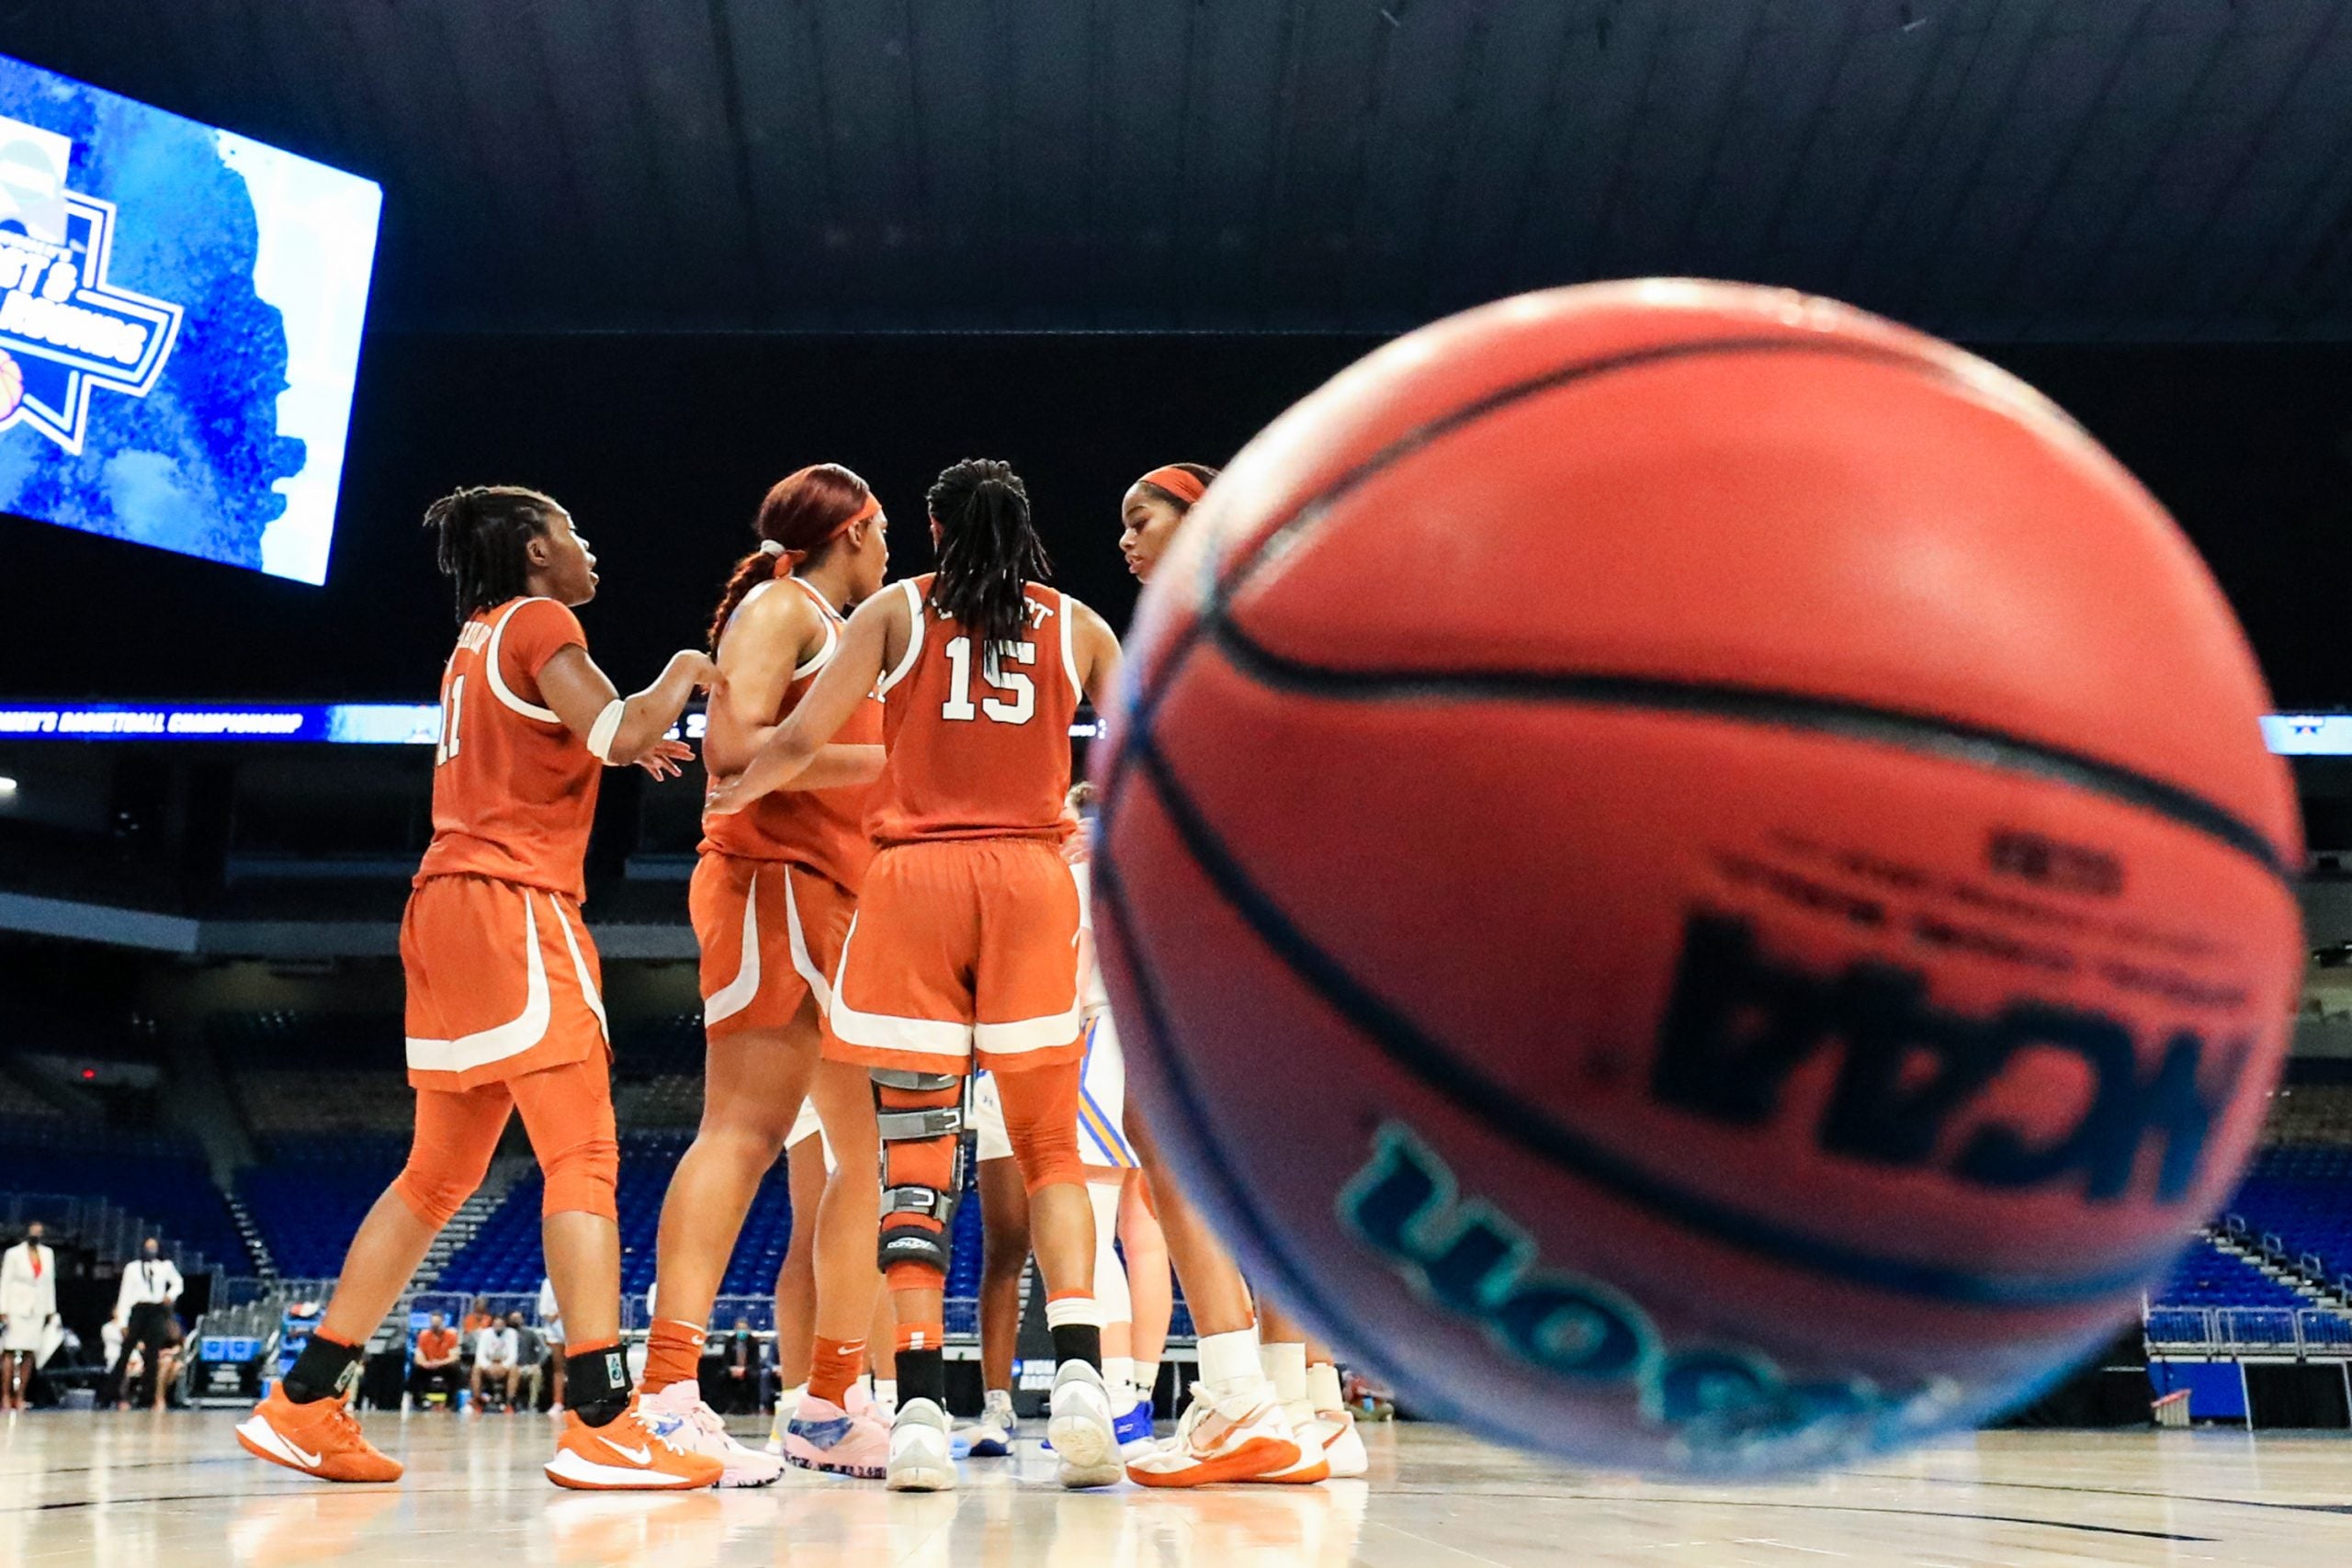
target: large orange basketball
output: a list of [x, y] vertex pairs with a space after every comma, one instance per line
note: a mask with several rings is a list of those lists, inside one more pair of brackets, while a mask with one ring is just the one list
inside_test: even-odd
[[2301, 967], [2294, 795], [2256, 730], [2265, 688], [2227, 604], [2165, 513], [2098, 446], [2030, 388], [1953, 347], [1819, 299], [1733, 285], [1645, 281], [1538, 293], [1447, 320], [1374, 353], [1276, 421], [1214, 484], [1145, 596], [1124, 702], [1095, 757], [1104, 956], [1134, 1079], [1153, 1129], [1256, 1280], [1431, 1416], [1591, 1462], [1677, 1473], [1759, 1473], [1826, 1463], [1984, 1416], [2029, 1393], [2115, 1329], [2237, 1178], [2277, 1071]]

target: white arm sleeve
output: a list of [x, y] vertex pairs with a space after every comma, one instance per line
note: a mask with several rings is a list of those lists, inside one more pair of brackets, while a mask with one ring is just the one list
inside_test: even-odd
[[616, 696], [602, 711], [593, 725], [587, 739], [588, 748], [599, 761], [610, 765], [612, 761], [610, 751], [625, 714], [626, 701]]

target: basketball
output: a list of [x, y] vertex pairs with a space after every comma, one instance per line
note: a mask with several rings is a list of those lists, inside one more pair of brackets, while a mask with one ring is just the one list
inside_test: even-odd
[[2257, 728], [2268, 697], [2231, 608], [2163, 508], [2082, 429], [2018, 379], [1944, 343], [1821, 299], [1746, 286], [1656, 280], [1539, 292], [1449, 318], [1364, 357], [1274, 421], [1213, 484], [1148, 589], [1093, 773], [1102, 802], [1093, 877], [1107, 981], [1149, 1125], [1255, 1283], [1383, 1378], [1414, 1412], [1586, 1462], [1674, 1476], [1806, 1471], [1987, 1418], [2028, 1398], [2117, 1330], [2239, 1179], [2278, 1071], [2302, 971], [2294, 789]]

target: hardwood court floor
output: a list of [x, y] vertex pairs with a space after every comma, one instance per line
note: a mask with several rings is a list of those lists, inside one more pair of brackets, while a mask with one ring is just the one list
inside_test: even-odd
[[1257, 1568], [1261, 1565], [1690, 1564], [1900, 1563], [1969, 1568], [1981, 1564], [2352, 1563], [2352, 1441], [2324, 1436], [2251, 1438], [2242, 1433], [1993, 1433], [1802, 1485], [1751, 1489], [1665, 1487], [1501, 1453], [1440, 1427], [1372, 1427], [1372, 1477], [1318, 1487], [1063, 1494], [1032, 1444], [1016, 1460], [967, 1462], [958, 1494], [898, 1496], [873, 1483], [825, 1482], [794, 1472], [767, 1491], [662, 1496], [562, 1494], [540, 1477], [549, 1426], [542, 1417], [369, 1416], [370, 1435], [411, 1467], [404, 1483], [386, 1488], [325, 1487], [248, 1459], [233, 1444], [232, 1414], [35, 1415], [0, 1424], [0, 1564], [35, 1568], [165, 1564], [421, 1563], [439, 1568], [638, 1562], [1004, 1568]]

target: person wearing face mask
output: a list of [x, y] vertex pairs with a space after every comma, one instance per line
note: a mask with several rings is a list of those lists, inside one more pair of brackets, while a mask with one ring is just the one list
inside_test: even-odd
[[57, 1321], [54, 1251], [43, 1243], [43, 1225], [37, 1220], [28, 1224], [25, 1239], [0, 1256], [0, 1413], [28, 1409], [27, 1393], [45, 1335]]
[[[125, 1325], [126, 1359], [130, 1352], [142, 1352], [141, 1368], [160, 1370], [174, 1307], [185, 1286], [177, 1266], [163, 1256], [158, 1237], [150, 1236], [144, 1240], [141, 1256], [125, 1264], [114, 1317]], [[164, 1378], [153, 1377], [152, 1401], [156, 1409], [164, 1408], [167, 1388]]]

